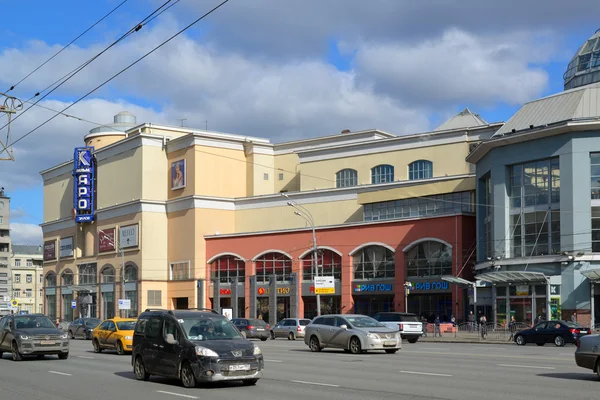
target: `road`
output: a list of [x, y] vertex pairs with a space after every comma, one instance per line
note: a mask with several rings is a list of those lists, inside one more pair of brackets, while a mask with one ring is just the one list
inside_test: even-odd
[[562, 348], [529, 346], [432, 343], [403, 344], [403, 349], [396, 354], [369, 353], [361, 355], [353, 355], [331, 350], [311, 354], [303, 342], [280, 339], [274, 341], [256, 342], [261, 346], [266, 362], [266, 377], [253, 387], [243, 387], [235, 383], [187, 390], [176, 380], [152, 377], [148, 383], [135, 380], [130, 363], [130, 355], [122, 356], [109, 352], [94, 354], [90, 341], [72, 340], [69, 360], [59, 360], [55, 357], [47, 357], [43, 360], [27, 359], [22, 362], [13, 362], [7, 353], [0, 362], [1, 399], [27, 400], [77, 400], [134, 399], [157, 400], [204, 399], [209, 391], [211, 400], [241, 398], [269, 400], [324, 399], [330, 400], [399, 399], [484, 399], [551, 398], [588, 399], [597, 397], [600, 383], [592, 372], [578, 368], [574, 362], [573, 354], [575, 347], [571, 345]]

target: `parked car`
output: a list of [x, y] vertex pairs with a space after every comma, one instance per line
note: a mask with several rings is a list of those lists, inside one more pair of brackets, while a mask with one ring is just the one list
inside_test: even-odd
[[21, 361], [24, 356], [34, 355], [41, 359], [46, 355], [57, 355], [59, 359], [67, 359], [69, 355], [69, 342], [67, 334], [62, 332], [56, 328], [55, 324], [46, 316], [42, 314], [29, 314], [27, 315], [9, 315], [0, 319], [0, 357], [6, 352], [11, 352], [13, 361]]
[[71, 339], [80, 338], [91, 340], [94, 329], [101, 323], [101, 319], [91, 318], [78, 318], [71, 323], [68, 328], [68, 334]]
[[315, 318], [305, 329], [305, 343], [314, 352], [318, 352], [327, 347], [344, 349], [344, 351], [357, 354], [372, 350], [383, 350], [391, 355], [401, 349], [402, 338], [399, 331], [390, 329], [383, 324], [372, 318], [364, 315], [356, 315], [338, 314], [336, 315], [328, 315]]
[[293, 318], [287, 318], [280, 321], [274, 326], [270, 329], [270, 336], [273, 340], [278, 337], [288, 338], [288, 340], [296, 340], [296, 338], [305, 338], [305, 327], [310, 323], [311, 319]]
[[391, 329], [400, 331], [402, 339], [407, 339], [409, 343], [416, 343], [423, 334], [423, 325], [418, 316], [412, 313], [394, 312], [382, 312], [374, 315], [373, 318], [385, 325]]
[[136, 379], [146, 381], [153, 375], [178, 378], [186, 388], [196, 387], [197, 382], [240, 381], [245, 385], [254, 385], [264, 374], [264, 361], [261, 350], [257, 345], [242, 336], [238, 329], [224, 316], [213, 310], [202, 309], [194, 310], [168, 310], [147, 309], [139, 317], [135, 326], [133, 342], [132, 363]]
[[95, 352], [98, 353], [105, 349], [115, 349], [120, 356], [132, 350], [133, 333], [136, 322], [136, 319], [130, 319], [114, 318], [103, 321], [97, 328], [93, 330], [92, 337], [92, 344]]
[[264, 320], [258, 319], [234, 318], [231, 321], [241, 333], [243, 337], [250, 339], [251, 338], [257, 338], [265, 342], [269, 337], [269, 331], [270, 327]]
[[559, 347], [563, 346], [567, 343], [575, 344], [579, 338], [590, 333], [590, 329], [570, 321], [556, 320], [551, 321], [544, 321], [537, 324], [531, 328], [519, 331], [515, 334], [514, 341], [519, 345], [524, 345], [528, 343], [534, 343], [539, 346], [543, 346], [547, 343], [553, 343]]
[[600, 334], [591, 334], [580, 338], [577, 343], [577, 349], [575, 352], [575, 361], [578, 366], [584, 368], [589, 369], [596, 373], [600, 380]]

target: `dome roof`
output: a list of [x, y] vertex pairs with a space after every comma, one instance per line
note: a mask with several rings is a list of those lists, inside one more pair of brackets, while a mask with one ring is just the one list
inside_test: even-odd
[[136, 117], [132, 114], [126, 111], [123, 111], [114, 116], [112, 124], [104, 124], [90, 130], [88, 135], [86, 135], [86, 139], [89, 137], [97, 136], [100, 134], [104, 135], [109, 134], [123, 135], [125, 131], [135, 126], [136, 124]]
[[563, 76], [564, 80], [564, 89], [566, 90], [594, 83], [600, 82], [600, 28], [580, 47], [571, 60], [566, 71]]

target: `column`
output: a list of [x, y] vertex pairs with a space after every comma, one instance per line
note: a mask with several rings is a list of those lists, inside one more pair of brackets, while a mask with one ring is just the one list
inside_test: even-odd
[[546, 284], [546, 294], [545, 298], [546, 304], [546, 320], [551, 320], [551, 307], [550, 294], [551, 288], [550, 284], [550, 280], [548, 277]]
[[[492, 218], [493, 222], [492, 227], [492, 236], [493, 240], [492, 245], [494, 257], [499, 256], [503, 256], [507, 253], [510, 241], [505, 239], [507, 234], [507, 228], [509, 225], [509, 214], [508, 210], [509, 204], [507, 187], [508, 175], [506, 166], [500, 165], [492, 168], [491, 173], [492, 197]], [[483, 245], [478, 247], [484, 249]]]
[[404, 312], [406, 309], [406, 304], [407, 299], [405, 293], [405, 289], [404, 285], [406, 281], [406, 269], [402, 267], [405, 265], [405, 253], [400, 249], [394, 254], [395, 264], [394, 291], [394, 303], [395, 311], [400, 312]]
[[590, 300], [591, 316], [590, 314], [591, 319], [590, 326], [592, 330], [595, 325], [595, 281], [590, 281], [590, 291], [591, 295]]
[[[496, 285], [492, 285], [492, 305], [493, 315], [492, 313], [493, 322], [497, 324], [498, 323], [497, 314], [497, 290]], [[508, 323], [508, 320], [505, 322]]]
[[354, 306], [352, 294], [352, 282], [353, 276], [352, 257], [344, 253], [342, 257], [341, 276], [341, 313], [346, 314], [353, 313]]

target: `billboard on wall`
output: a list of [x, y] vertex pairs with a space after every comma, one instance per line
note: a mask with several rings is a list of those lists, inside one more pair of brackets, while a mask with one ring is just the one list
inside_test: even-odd
[[75, 222], [78, 223], [92, 222], [94, 219], [95, 197], [95, 162], [93, 154], [94, 147], [80, 147], [75, 149], [74, 154], [74, 167], [73, 171], [74, 183], [74, 196], [73, 205]]
[[51, 260], [55, 260], [56, 258], [56, 240], [53, 240], [44, 242], [43, 259], [45, 261]]
[[104, 228], [106, 229], [99, 230], [98, 233], [99, 248], [99, 252], [106, 252], [115, 250], [115, 243], [116, 243], [115, 239], [116, 229], [114, 228]]
[[66, 237], [60, 239], [60, 251], [59, 249], [60, 258], [66, 258], [73, 257], [73, 237]]

